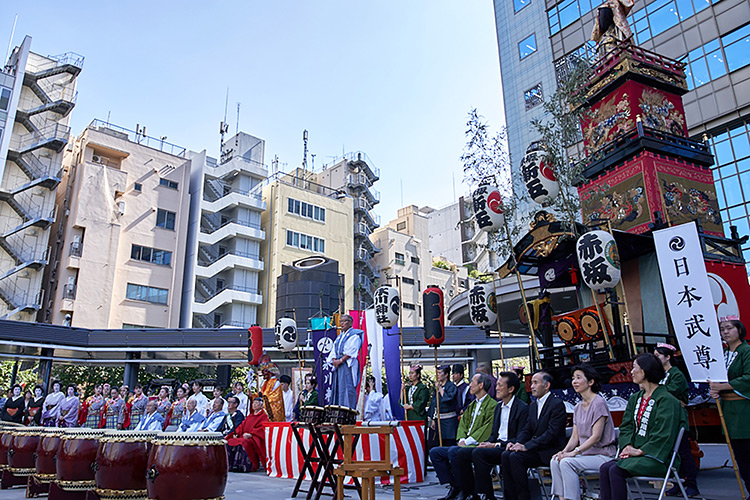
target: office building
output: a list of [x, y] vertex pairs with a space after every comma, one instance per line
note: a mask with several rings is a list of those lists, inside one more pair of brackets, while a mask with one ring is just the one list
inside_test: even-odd
[[133, 131], [95, 119], [73, 143], [65, 155], [63, 173], [56, 203], [58, 217], [52, 228], [51, 265], [45, 277], [46, 295], [40, 322], [87, 328], [174, 328], [179, 327], [189, 212], [189, 185], [191, 166], [185, 149], [146, 135], [144, 129]]
[[44, 56], [30, 51], [32, 38], [26, 36], [22, 44], [13, 50], [6, 65], [0, 71], [0, 318], [33, 322], [42, 306], [43, 276], [49, 262], [50, 227], [55, 219], [55, 193], [58, 187], [64, 150], [70, 137], [69, 116], [76, 102], [76, 79], [82, 68], [84, 57], [69, 52], [58, 56]]
[[[702, 140], [705, 133], [712, 146], [716, 161], [713, 170], [725, 234], [729, 235], [729, 225], [736, 225], [741, 235], [750, 234], [748, 212], [750, 205], [750, 4], [745, 0], [655, 0], [636, 2], [628, 18], [635, 43], [645, 49], [685, 62], [689, 92], [683, 98], [688, 135], [693, 139]], [[599, 3], [591, 0], [494, 0], [503, 93], [513, 171], [517, 173], [527, 145], [539, 138], [531, 125], [531, 120], [542, 116], [542, 104], [545, 98], [555, 92], [558, 79], [564, 78], [574, 57], [594, 58], [594, 45], [589, 40]]]

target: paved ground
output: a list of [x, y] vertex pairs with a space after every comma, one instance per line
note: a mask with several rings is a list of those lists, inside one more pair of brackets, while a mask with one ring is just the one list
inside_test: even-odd
[[[703, 498], [711, 500], [736, 500], [741, 498], [731, 465], [727, 465], [729, 454], [725, 445], [701, 445], [706, 455], [701, 464], [701, 471], [699, 477], [699, 485]], [[269, 478], [262, 473], [244, 474], [230, 473], [225, 495], [227, 500], [285, 500], [290, 498], [295, 481], [291, 480]], [[418, 500], [437, 499], [445, 494], [445, 489], [438, 484], [434, 472], [430, 471], [425, 482], [419, 485], [403, 485], [402, 496], [405, 500]], [[19, 488], [0, 491], [0, 500], [19, 500], [25, 498], [24, 490]], [[389, 487], [379, 487], [376, 492], [377, 497], [383, 499], [393, 498], [393, 489]], [[353, 498], [353, 490], [346, 490], [347, 498]], [[297, 498], [302, 500], [305, 494], [300, 494]], [[331, 496], [322, 496], [325, 500], [330, 500]]]

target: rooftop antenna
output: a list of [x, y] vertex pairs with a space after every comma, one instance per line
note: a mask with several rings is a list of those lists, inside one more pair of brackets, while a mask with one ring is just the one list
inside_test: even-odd
[[223, 151], [224, 139], [224, 135], [228, 132], [229, 128], [227, 121], [228, 100], [229, 94], [229, 87], [227, 87], [226, 97], [225, 102], [225, 109], [224, 118], [220, 125], [220, 137], [221, 135], [220, 144], [220, 155]]
[[272, 174], [275, 174], [278, 170], [279, 162], [278, 155], [275, 155], [273, 160], [272, 163]]
[[240, 133], [239, 132], [240, 113], [240, 109], [241, 103], [239, 102], [237, 102], [237, 113], [236, 130], [236, 134]]
[[316, 155], [311, 153], [310, 155], [311, 157], [311, 171], [315, 172], [313, 171], [315, 170], [314, 163], [314, 159]]
[[10, 56], [12, 45], [18, 17], [18, 14], [16, 14], [15, 17], [10, 37], [7, 51], [5, 60], [7, 65]]
[[308, 145], [308, 131], [304, 129], [303, 134], [303, 160], [302, 165], [303, 173], [305, 173], [307, 169], [307, 165]]

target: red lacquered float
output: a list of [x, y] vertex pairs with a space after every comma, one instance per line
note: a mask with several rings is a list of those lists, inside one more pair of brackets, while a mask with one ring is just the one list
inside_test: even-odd
[[155, 431], [126, 431], [108, 431], [100, 438], [95, 467], [95, 475], [96, 493], [101, 500], [112, 500], [121, 499], [136, 500], [147, 499], [146, 478], [147, 462], [152, 440], [159, 432]]
[[56, 457], [56, 469], [57, 479], [54, 483], [62, 490], [73, 492], [84, 492], [95, 489], [95, 479], [93, 465], [96, 459], [100, 437], [104, 434], [105, 430], [101, 429], [67, 428], [60, 437], [60, 442]]
[[148, 498], [152, 500], [195, 500], [224, 498], [228, 471], [228, 462], [225, 441], [220, 433], [206, 432], [185, 433], [165, 432], [152, 439], [152, 448], [148, 459], [147, 486]]

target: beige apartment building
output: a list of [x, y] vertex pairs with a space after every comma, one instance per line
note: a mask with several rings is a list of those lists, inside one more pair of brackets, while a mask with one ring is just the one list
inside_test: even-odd
[[[434, 259], [430, 247], [430, 227], [429, 216], [433, 209], [429, 208], [420, 209], [416, 206], [412, 205], [399, 209], [397, 218], [389, 222], [387, 226], [375, 230], [371, 237], [373, 244], [382, 250], [373, 258], [373, 264], [381, 271], [380, 284], [398, 285], [395, 276], [400, 278], [403, 326], [420, 326], [422, 322], [422, 291], [430, 285], [438, 285], [444, 292], [446, 310], [453, 297], [466, 289], [467, 270], [441, 258]], [[444, 267], [435, 267], [434, 261]]]
[[31, 37], [26, 36], [22, 44], [13, 50], [6, 65], [0, 71], [0, 319], [34, 321], [41, 307], [43, 291], [43, 274], [49, 263], [50, 226], [55, 219], [55, 193], [58, 187], [64, 150], [70, 137], [69, 116], [76, 102], [76, 79], [82, 68], [84, 57], [73, 53], [45, 57], [30, 51]]
[[[290, 174], [279, 173], [271, 177], [263, 188], [263, 199], [268, 209], [262, 214], [262, 226], [267, 230], [267, 237], [261, 248], [261, 255], [266, 264], [260, 278], [265, 300], [260, 312], [261, 326], [272, 327], [276, 319], [277, 279], [282, 273], [282, 266], [307, 257], [321, 255], [338, 262], [340, 274], [344, 275], [344, 307], [347, 311], [353, 307], [356, 283], [354, 279], [354, 241], [351, 229], [354, 224], [353, 199], [342, 192], [314, 183], [315, 175], [300, 169]], [[309, 318], [297, 318], [298, 322], [303, 323]]]
[[95, 119], [75, 141], [65, 156], [63, 175], [56, 202], [59, 215], [52, 229], [51, 267], [47, 277], [49, 287], [40, 321], [90, 328], [126, 328], [179, 327], [189, 208], [189, 185], [191, 161], [187, 159], [185, 149], [145, 135], [145, 130], [132, 131]]

